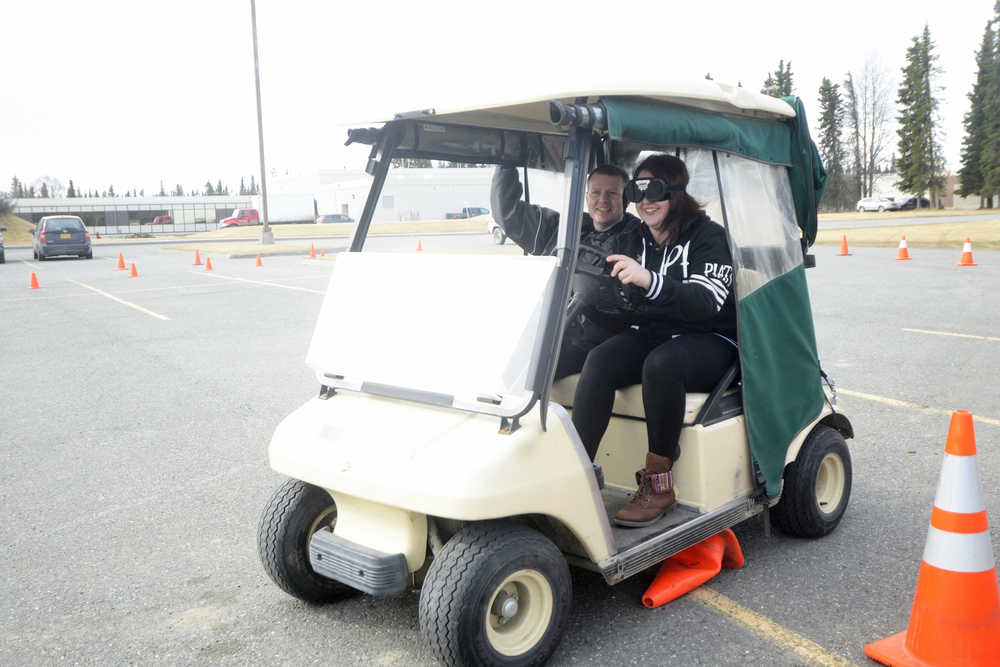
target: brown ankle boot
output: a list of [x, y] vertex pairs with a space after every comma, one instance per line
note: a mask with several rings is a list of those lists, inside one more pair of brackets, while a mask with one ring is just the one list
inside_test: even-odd
[[617, 525], [628, 527], [641, 527], [649, 525], [661, 517], [665, 510], [672, 506], [676, 500], [673, 485], [672, 466], [673, 460], [648, 451], [645, 468], [636, 472], [636, 479], [639, 486], [632, 500], [616, 514], [614, 520]]

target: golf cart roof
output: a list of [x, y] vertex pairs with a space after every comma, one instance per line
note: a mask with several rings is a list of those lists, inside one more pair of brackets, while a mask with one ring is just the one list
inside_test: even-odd
[[554, 126], [550, 118], [550, 102], [557, 101], [569, 104], [583, 100], [590, 103], [609, 98], [622, 98], [657, 103], [663, 103], [743, 117], [763, 119], [778, 119], [796, 116], [795, 109], [785, 101], [755, 92], [749, 89], [708, 80], [697, 80], [688, 82], [669, 82], [654, 89], [627, 85], [580, 92], [555, 91], [551, 94], [537, 95], [527, 99], [473, 106], [456, 109], [430, 109], [398, 114], [393, 118], [380, 121], [386, 122], [403, 118], [421, 118], [456, 124], [548, 133], [565, 133], [567, 128]]

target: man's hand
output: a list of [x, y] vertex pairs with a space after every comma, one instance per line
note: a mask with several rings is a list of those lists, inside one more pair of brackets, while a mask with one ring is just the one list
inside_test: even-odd
[[636, 260], [626, 255], [614, 254], [607, 257], [605, 261], [615, 263], [612, 268], [611, 275], [618, 278], [624, 285], [632, 284], [645, 290], [649, 289], [652, 279], [651, 272], [643, 267]]

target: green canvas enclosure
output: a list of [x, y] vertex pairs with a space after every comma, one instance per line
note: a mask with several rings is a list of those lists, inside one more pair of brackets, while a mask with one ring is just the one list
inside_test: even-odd
[[679, 152], [691, 174], [690, 192], [705, 204], [710, 216], [728, 229], [736, 274], [737, 305], [745, 419], [751, 451], [763, 475], [769, 497], [779, 493], [786, 451], [794, 437], [821, 413], [824, 397], [803, 260], [803, 248], [811, 244], [816, 234], [816, 205], [825, 183], [825, 174], [809, 132], [800, 100], [788, 99], [796, 115], [782, 119], [742, 117], [645, 100], [602, 99], [607, 112], [609, 136], [621, 143], [622, 152], [652, 145]]

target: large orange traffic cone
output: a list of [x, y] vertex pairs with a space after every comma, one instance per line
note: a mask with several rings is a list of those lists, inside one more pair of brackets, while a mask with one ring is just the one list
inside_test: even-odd
[[842, 241], [839, 256], [847, 256], [851, 254], [848, 250], [848, 245], [846, 235], [842, 235]]
[[907, 243], [905, 235], [901, 237], [897, 256], [895, 260], [909, 260], [912, 258], [909, 256]]
[[213, 270], [212, 265], [210, 258], [211, 257], [206, 257], [205, 264], [205, 269], [209, 271]]
[[200, 258], [200, 254], [198, 249], [196, 247], [194, 265], [202, 265], [202, 262]]
[[947, 665], [980, 666], [1000, 664], [1000, 598], [987, 515], [980, 488], [972, 413], [958, 409], [952, 415], [941, 471], [920, 570], [908, 630], [865, 646], [865, 655], [886, 665], [901, 666]]
[[971, 242], [971, 237], [967, 237], [964, 242], [963, 249], [960, 261], [957, 265], [960, 266], [978, 266], [973, 260]]
[[40, 289], [40, 286], [35, 273], [36, 272], [32, 272], [30, 278], [29, 289]]
[[262, 264], [261, 253], [258, 253], [256, 257], [256, 263], [255, 263], [257, 267], [262, 267]]
[[416, 251], [422, 251], [422, 244], [420, 240], [418, 240], [418, 245], [417, 243]]
[[131, 263], [131, 268], [130, 272], [129, 277], [138, 277], [138, 273], [137, 272], [135, 263]]
[[311, 244], [310, 255], [311, 260], [316, 258], [316, 256], [314, 244]]
[[662, 564], [655, 578], [642, 597], [643, 604], [648, 608], [655, 608], [667, 603], [693, 590], [719, 573], [722, 567], [736, 568], [743, 567], [744, 559], [738, 541], [732, 530], [727, 529], [666, 559]]
[[126, 270], [125, 260], [124, 262], [123, 254], [119, 251], [118, 261], [117, 265], [116, 270]]

